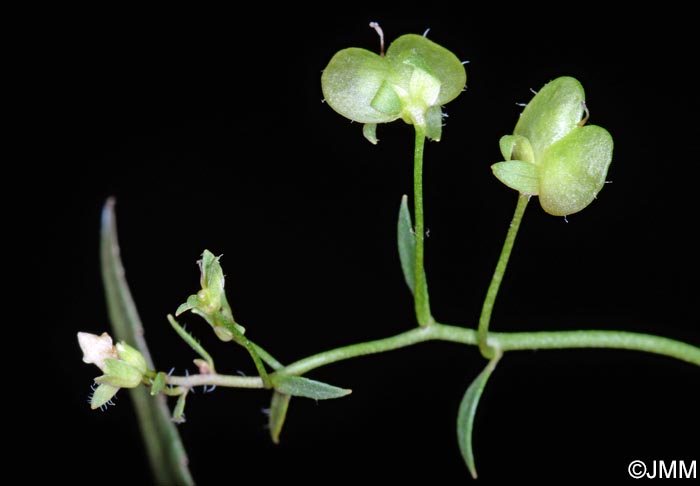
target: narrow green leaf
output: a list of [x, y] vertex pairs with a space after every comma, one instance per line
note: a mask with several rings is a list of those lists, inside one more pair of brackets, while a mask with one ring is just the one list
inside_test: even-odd
[[214, 362], [211, 356], [196, 339], [181, 326], [179, 324], [172, 315], [168, 314], [167, 318], [173, 328], [182, 339], [196, 352], [206, 361], [211, 369], [211, 372], [215, 372]]
[[397, 238], [400, 261], [405, 280], [412, 294], [415, 293], [415, 235], [407, 202], [407, 197], [405, 194], [401, 200], [398, 222]]
[[186, 404], [186, 400], [189, 390], [185, 390], [182, 394], [178, 396], [178, 399], [172, 415], [172, 421], [179, 424], [186, 421], [184, 413], [184, 409]]
[[[163, 394], [151, 398], [148, 388], [141, 386], [130, 390], [150, 464], [156, 483], [189, 486], [195, 484], [187, 466], [188, 461], [184, 448], [176, 428], [170, 419], [170, 414]], [[155, 369], [144, 338], [142, 325], [124, 275], [124, 271], [120, 257], [114, 208], [115, 200], [110, 197], [103, 208], [101, 228], [101, 247], [100, 251], [103, 283], [105, 288], [108, 312], [113, 331], [117, 339], [131, 343], [142, 353], [151, 369]]]
[[338, 398], [351, 394], [351, 390], [337, 387], [318, 381], [309, 379], [304, 377], [281, 375], [271, 375], [273, 387], [279, 392], [293, 396], [310, 398], [318, 400]]
[[485, 386], [491, 374], [495, 368], [502, 355], [501, 351], [497, 351], [496, 356], [489, 362], [485, 368], [474, 380], [467, 389], [459, 407], [457, 423], [457, 434], [459, 447], [463, 457], [470, 472], [475, 480], [477, 475], [474, 459], [472, 441], [472, 434], [475, 415], [478, 404]]
[[271, 401], [269, 417], [269, 430], [273, 443], [278, 444], [281, 431], [285, 421], [288, 408], [291, 397], [291, 395], [282, 393], [275, 390], [273, 393]]

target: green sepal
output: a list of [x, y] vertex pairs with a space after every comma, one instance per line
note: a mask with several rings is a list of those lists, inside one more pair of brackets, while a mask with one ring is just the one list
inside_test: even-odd
[[502, 355], [499, 351], [495, 356], [469, 386], [459, 406], [457, 422], [457, 435], [459, 447], [466, 464], [473, 478], [477, 478], [472, 441], [472, 434], [475, 415], [478, 404], [486, 384]]
[[200, 299], [199, 299], [198, 295], [192, 295], [187, 298], [187, 301], [179, 306], [176, 311], [175, 314], [176, 317], [187, 311], [198, 307], [201, 303]]
[[237, 324], [234, 319], [224, 291], [225, 281], [223, 270], [219, 262], [220, 257], [216, 257], [208, 250], [204, 250], [202, 257], [197, 263], [200, 269], [200, 284], [202, 288], [195, 295], [190, 295], [185, 303], [179, 306], [176, 312], [177, 316], [188, 310], [206, 320], [213, 328], [218, 337], [224, 341], [229, 341], [245, 333], [245, 328]]
[[397, 228], [397, 236], [398, 248], [401, 266], [406, 283], [413, 295], [415, 292], [415, 250], [416, 240], [409, 209], [408, 210], [407, 196], [403, 195], [401, 200]]
[[518, 191], [522, 194], [535, 195], [539, 194], [539, 182], [538, 169], [534, 164], [518, 160], [510, 160], [493, 164], [491, 167], [494, 174], [500, 181], [509, 187]]
[[126, 363], [135, 368], [143, 374], [147, 372], [147, 364], [143, 355], [135, 348], [122, 341], [116, 344], [116, 347], [119, 358]]
[[152, 380], [150, 393], [152, 397], [160, 392], [165, 387], [166, 383], [166, 374], [163, 372], [158, 372], [153, 380]]
[[304, 397], [319, 400], [339, 398], [350, 394], [351, 390], [341, 388], [318, 381], [303, 377], [272, 374], [270, 377], [273, 387], [279, 392], [287, 395]]
[[363, 134], [366, 139], [371, 143], [375, 145], [378, 143], [378, 139], [376, 135], [377, 124], [373, 123], [364, 123], [363, 126]]
[[535, 164], [534, 152], [528, 139], [520, 135], [504, 135], [499, 142], [500, 149], [505, 161], [515, 160], [519, 160]]
[[281, 431], [285, 421], [291, 397], [291, 395], [279, 392], [278, 390], [273, 391], [269, 413], [268, 424], [271, 437], [274, 444], [279, 444]]
[[209, 289], [213, 291], [212, 296], [218, 298], [223, 293], [225, 285], [225, 280], [223, 270], [219, 262], [220, 257], [215, 256], [211, 251], [205, 249], [202, 254], [202, 258], [198, 262], [200, 269], [200, 284], [203, 289]]
[[110, 358], [105, 359], [104, 374], [96, 378], [95, 382], [102, 384], [103, 383], [122, 388], [134, 388], [141, 384], [143, 377], [143, 373], [136, 368], [123, 361]]
[[384, 81], [381, 85], [375, 96], [369, 105], [376, 110], [382, 113], [393, 116], [398, 116], [402, 109], [402, 104], [399, 97], [390, 84]]
[[90, 402], [91, 409], [95, 410], [108, 404], [118, 391], [120, 387], [113, 386], [105, 383], [103, 384], [99, 384], [95, 389], [91, 397]]

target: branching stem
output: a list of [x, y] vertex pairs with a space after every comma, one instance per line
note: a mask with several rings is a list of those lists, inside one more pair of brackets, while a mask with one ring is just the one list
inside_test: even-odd
[[[488, 333], [488, 346], [500, 348], [503, 352], [512, 351], [576, 348], [599, 348], [633, 350], [663, 355], [700, 366], [700, 347], [663, 337], [633, 332], [617, 331], [580, 330], [576, 331], [525, 332], [515, 333]], [[323, 352], [304, 358], [276, 371], [288, 375], [302, 375], [312, 370], [334, 363], [362, 356], [381, 353], [406, 347], [422, 342], [438, 340], [470, 345], [478, 345], [479, 339], [477, 330], [444, 324], [435, 323], [430, 326], [416, 328], [387, 338], [345, 346]], [[171, 376], [166, 379], [167, 384], [185, 387], [209, 385], [240, 388], [263, 388], [262, 380], [258, 377], [249, 377], [215, 374], [208, 375]]]

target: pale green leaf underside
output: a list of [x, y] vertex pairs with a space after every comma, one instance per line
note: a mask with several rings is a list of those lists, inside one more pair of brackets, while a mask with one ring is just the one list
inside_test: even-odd
[[499, 352], [487, 365], [484, 369], [474, 380], [467, 389], [459, 407], [457, 423], [457, 434], [459, 447], [468, 468], [472, 476], [476, 479], [477, 475], [475, 464], [472, 441], [472, 434], [475, 415], [478, 404], [486, 384], [502, 355]]
[[405, 194], [401, 200], [398, 222], [397, 231], [398, 248], [401, 266], [405, 280], [412, 294], [415, 292], [415, 235], [407, 202], [407, 197]]
[[[188, 460], [178, 432], [171, 420], [164, 396], [151, 397], [148, 388], [141, 386], [130, 390], [149, 461], [157, 484], [185, 485], [189, 486], [194, 484], [187, 465]], [[155, 369], [143, 335], [143, 328], [125, 278], [119, 249], [113, 199], [109, 199], [105, 205], [102, 213], [100, 253], [102, 274], [111, 326], [117, 339], [134, 345], [145, 358], [150, 369]]]
[[269, 420], [268, 424], [272, 442], [278, 445], [281, 431], [285, 421], [291, 397], [292, 395], [281, 393], [275, 389], [272, 396], [270, 408]]
[[309, 379], [304, 377], [280, 375], [271, 375], [273, 387], [279, 392], [293, 396], [310, 398], [318, 400], [339, 398], [350, 394], [351, 390], [341, 388], [318, 381]]

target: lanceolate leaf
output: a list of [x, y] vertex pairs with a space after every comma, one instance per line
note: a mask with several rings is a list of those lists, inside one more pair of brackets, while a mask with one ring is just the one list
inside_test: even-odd
[[281, 393], [275, 390], [272, 397], [271, 401], [269, 419], [269, 430], [273, 443], [278, 444], [281, 431], [285, 421], [288, 408], [291, 397], [291, 395]]
[[457, 423], [457, 434], [459, 447], [463, 457], [470, 472], [475, 480], [477, 475], [474, 458], [472, 442], [472, 433], [475, 415], [478, 404], [485, 386], [491, 374], [495, 368], [502, 355], [501, 352], [497, 352], [496, 356], [490, 361], [482, 372], [475, 378], [466, 391], [459, 408]]
[[[142, 386], [130, 390], [144, 442], [156, 483], [183, 486], [195, 485], [187, 466], [188, 460], [177, 430], [171, 421], [170, 414], [163, 395], [151, 397], [147, 388]], [[134, 344], [145, 358], [150, 369], [155, 369], [146, 344], [140, 319], [124, 276], [124, 271], [120, 257], [114, 209], [115, 201], [111, 197], [103, 207], [101, 233], [101, 266], [109, 316], [116, 339]]]
[[297, 396], [315, 399], [317, 400], [339, 398], [350, 394], [351, 390], [337, 387], [318, 381], [296, 376], [272, 375], [272, 383], [275, 389], [279, 392], [293, 396]]
[[405, 280], [412, 293], [415, 293], [415, 235], [407, 202], [407, 196], [404, 195], [401, 201], [398, 222], [397, 238], [400, 261]]

